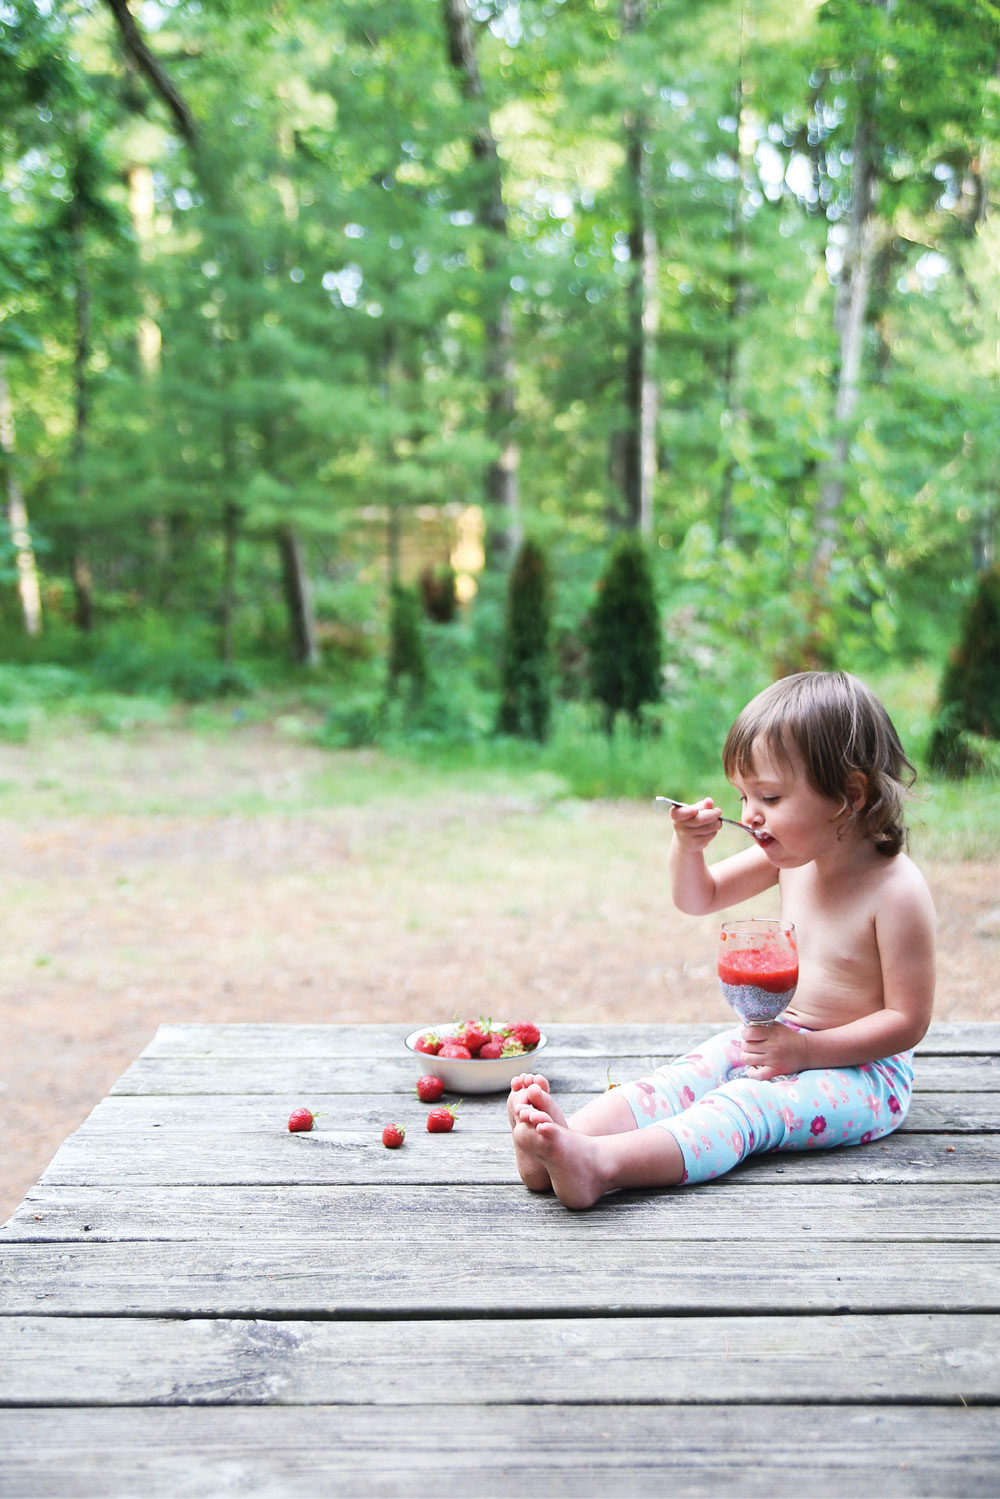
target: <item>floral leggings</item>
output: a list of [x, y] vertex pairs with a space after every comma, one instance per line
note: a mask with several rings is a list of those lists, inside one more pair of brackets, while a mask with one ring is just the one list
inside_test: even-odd
[[731, 1074], [743, 1064], [739, 1027], [708, 1038], [698, 1049], [669, 1063], [644, 1078], [620, 1087], [640, 1128], [653, 1124], [672, 1133], [685, 1159], [684, 1183], [696, 1184], [726, 1173], [750, 1154], [860, 1144], [884, 1137], [900, 1126], [909, 1108], [913, 1076], [911, 1051], [857, 1067], [818, 1069], [762, 1081]]

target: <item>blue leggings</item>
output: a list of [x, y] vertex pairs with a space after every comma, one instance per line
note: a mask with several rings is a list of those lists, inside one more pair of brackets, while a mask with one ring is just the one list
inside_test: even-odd
[[696, 1050], [621, 1088], [639, 1127], [655, 1125], [672, 1133], [684, 1157], [684, 1183], [695, 1184], [725, 1174], [750, 1154], [861, 1144], [887, 1136], [902, 1123], [910, 1104], [913, 1075], [910, 1051], [862, 1066], [811, 1070], [766, 1081], [731, 1075], [743, 1062], [739, 1027], [711, 1037]]

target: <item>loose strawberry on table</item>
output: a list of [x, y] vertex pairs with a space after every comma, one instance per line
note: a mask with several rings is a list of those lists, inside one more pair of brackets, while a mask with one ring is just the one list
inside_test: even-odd
[[442, 1079], [433, 1075], [426, 1075], [417, 1080], [416, 1093], [419, 1100], [426, 1103], [435, 1103], [440, 1099], [446, 1089]]
[[382, 1144], [388, 1148], [398, 1148], [404, 1143], [405, 1129], [394, 1122], [384, 1127], [382, 1134]]
[[428, 1131], [433, 1133], [451, 1131], [454, 1125], [456, 1113], [459, 1105], [444, 1105], [433, 1108], [428, 1113], [426, 1126]]
[[294, 1110], [288, 1119], [288, 1128], [289, 1132], [311, 1131], [314, 1120], [317, 1116], [307, 1108], [302, 1107]]

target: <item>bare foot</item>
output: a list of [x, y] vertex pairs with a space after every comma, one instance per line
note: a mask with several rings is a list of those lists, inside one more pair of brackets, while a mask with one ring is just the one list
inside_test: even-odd
[[550, 1096], [548, 1080], [540, 1074], [520, 1074], [513, 1079], [507, 1105], [508, 1116], [513, 1136], [516, 1166], [523, 1183], [532, 1191], [543, 1192], [551, 1190], [551, 1184], [547, 1170], [535, 1156], [521, 1149], [517, 1131], [518, 1117], [521, 1109], [533, 1108], [538, 1112], [561, 1123], [566, 1123], [563, 1114]]
[[[529, 1106], [521, 1106], [513, 1133], [515, 1152], [531, 1174], [539, 1176], [543, 1172], [559, 1200], [570, 1209], [590, 1208], [603, 1194], [607, 1186], [598, 1161], [604, 1138], [589, 1136], [558, 1123], [548, 1114]], [[519, 1165], [523, 1181], [530, 1185], [524, 1171]]]

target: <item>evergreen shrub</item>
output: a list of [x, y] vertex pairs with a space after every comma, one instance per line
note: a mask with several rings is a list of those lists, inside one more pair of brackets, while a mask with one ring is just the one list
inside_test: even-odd
[[971, 736], [1000, 741], [1000, 564], [982, 571], [963, 617], [959, 640], [952, 652], [941, 681], [938, 713], [928, 748], [928, 760], [932, 768], [948, 775], [964, 776], [983, 769], [983, 756], [971, 741]]
[[421, 573], [419, 582], [421, 598], [426, 615], [432, 620], [438, 623], [449, 623], [454, 619], [458, 609], [457, 576], [454, 569], [448, 563], [434, 567], [427, 567]]
[[548, 734], [552, 707], [551, 576], [546, 554], [536, 542], [526, 539], [520, 546], [509, 576], [501, 660], [500, 701], [497, 718], [497, 732], [544, 742]]
[[410, 711], [417, 708], [423, 699], [429, 683], [428, 662], [421, 628], [420, 605], [416, 592], [396, 582], [391, 588], [390, 605], [388, 666], [386, 689], [387, 700], [403, 698]]
[[640, 537], [632, 534], [622, 538], [612, 551], [598, 585], [598, 599], [591, 613], [588, 635], [590, 696], [602, 705], [605, 733], [613, 734], [617, 713], [626, 712], [636, 729], [641, 729], [643, 705], [659, 702], [662, 694], [662, 637], [660, 617], [648, 552]]

